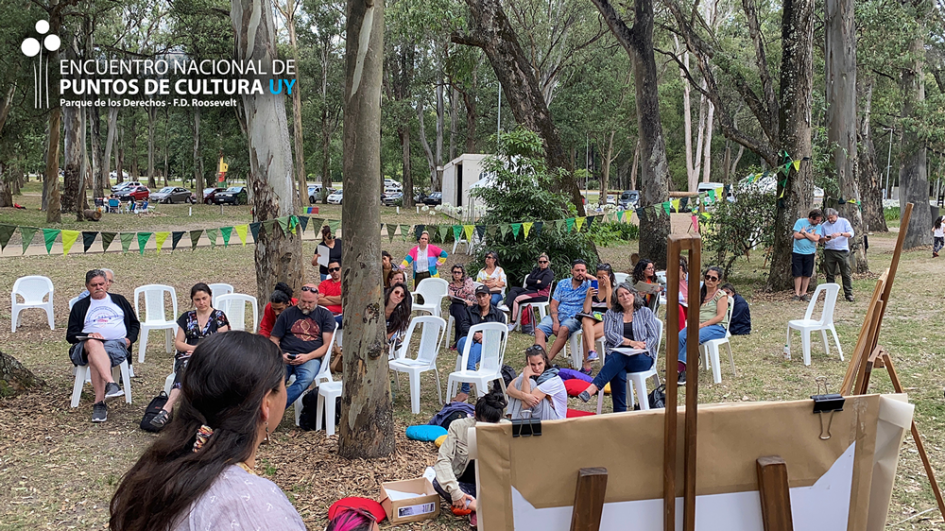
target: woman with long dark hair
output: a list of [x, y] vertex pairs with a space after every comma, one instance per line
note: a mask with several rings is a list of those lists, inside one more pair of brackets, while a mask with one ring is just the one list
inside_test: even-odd
[[[705, 272], [703, 285], [700, 291], [699, 328], [698, 333], [700, 345], [711, 340], [724, 338], [727, 332], [728, 324], [728, 309], [729, 299], [727, 293], [720, 288], [722, 281], [722, 269], [716, 266], [711, 266]], [[686, 358], [687, 329], [683, 328], [679, 333], [679, 363], [677, 369], [679, 373], [678, 385], [686, 385]]]
[[525, 418], [524, 410], [531, 410], [531, 417], [543, 420], [554, 420], [566, 418], [567, 406], [567, 392], [563, 382], [558, 375], [558, 368], [551, 365], [548, 355], [544, 348], [539, 345], [533, 345], [525, 350], [526, 362], [522, 374], [512, 381], [507, 389], [509, 400], [508, 410], [512, 420]]
[[254, 473], [257, 448], [281, 422], [286, 404], [285, 370], [280, 349], [265, 337], [240, 331], [211, 335], [196, 347], [182, 381], [181, 398], [175, 418], [125, 475], [111, 501], [109, 526], [112, 531], [186, 531], [219, 528], [306, 530], [297, 511], [274, 483]]
[[391, 343], [396, 343], [400, 337], [408, 328], [412, 309], [412, 300], [410, 296], [409, 291], [404, 283], [400, 282], [392, 285], [385, 294], [385, 316], [388, 341]]
[[[632, 273], [632, 277], [634, 286], [638, 283], [642, 282], [648, 284], [660, 284], [656, 275], [655, 263], [648, 259], [642, 259], [635, 263]], [[657, 294], [645, 294], [644, 297], [645, 305], [652, 307], [653, 299], [660, 295]], [[661, 285], [659, 291], [663, 291]]]
[[599, 360], [598, 354], [594, 349], [596, 340], [604, 336], [604, 314], [606, 313], [616, 285], [616, 278], [611, 265], [607, 263], [601, 263], [596, 266], [596, 279], [598, 287], [594, 289], [593, 285], [588, 289], [582, 310], [577, 316], [581, 319], [583, 332], [584, 354], [582, 372], [589, 375], [591, 371], [591, 363]]

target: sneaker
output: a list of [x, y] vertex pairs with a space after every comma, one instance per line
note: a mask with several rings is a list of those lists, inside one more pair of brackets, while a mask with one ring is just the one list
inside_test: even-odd
[[851, 302], [855, 302], [854, 296], [852, 295], [846, 295], [845, 297], [846, 301]]
[[589, 393], [586, 390], [581, 392], [578, 396], [581, 400], [585, 403], [589, 401], [591, 397]]
[[473, 511], [470, 515], [470, 524], [472, 528], [477, 528], [477, 513]]
[[583, 368], [583, 366], [581, 370], [580, 368], [580, 372], [588, 376], [590, 376], [592, 372], [592, 369], [590, 368]]
[[508, 327], [508, 331], [511, 332], [516, 328], [516, 322], [515, 324], [514, 322], [507, 325]]
[[91, 421], [94, 423], [99, 423], [107, 421], [107, 407], [104, 401], [93, 404], [93, 411]]
[[800, 300], [800, 296], [796, 295], [794, 295], [791, 300], [794, 301], [798, 301]]
[[806, 294], [805, 294], [800, 297], [801, 302], [802, 301], [805, 302], [809, 302], [810, 300], [809, 296]]
[[503, 312], [510, 312], [510, 308], [505, 304], [504, 303], [497, 306], [498, 309]]
[[590, 350], [588, 354], [587, 361], [589, 362], [598, 361], [599, 357], [597, 352], [593, 350]]
[[113, 382], [106, 383], [105, 394], [105, 398], [112, 398], [124, 396], [124, 392], [117, 383]]
[[150, 424], [158, 431], [162, 430], [165, 427], [169, 420], [169, 415], [168, 411], [162, 409], [155, 417], [151, 419]]
[[685, 386], [686, 384], [686, 371], [684, 370], [679, 373], [677, 381], [678, 386]]

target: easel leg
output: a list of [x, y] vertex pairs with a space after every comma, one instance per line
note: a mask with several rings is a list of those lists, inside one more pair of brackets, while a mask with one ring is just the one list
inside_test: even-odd
[[785, 461], [777, 456], [757, 458], [756, 464], [763, 519], [764, 531], [793, 531], [793, 524], [787, 470]]
[[606, 468], [581, 468], [579, 471], [572, 516], [570, 531], [599, 531], [606, 491], [608, 473]]

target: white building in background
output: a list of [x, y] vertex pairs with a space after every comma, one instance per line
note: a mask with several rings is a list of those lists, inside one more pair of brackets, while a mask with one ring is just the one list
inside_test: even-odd
[[445, 165], [443, 169], [442, 186], [442, 203], [448, 203], [455, 207], [461, 207], [465, 210], [471, 205], [470, 190], [485, 177], [483, 173], [483, 163], [488, 154], [462, 154]]

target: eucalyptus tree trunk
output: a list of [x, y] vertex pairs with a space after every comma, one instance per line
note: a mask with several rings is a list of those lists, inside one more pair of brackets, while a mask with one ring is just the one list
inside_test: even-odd
[[80, 107], [66, 107], [63, 111], [63, 126], [65, 134], [64, 149], [64, 183], [61, 201], [61, 211], [65, 213], [81, 214], [82, 207], [79, 197], [85, 175], [84, 154], [85, 134], [84, 109]]
[[873, 89], [873, 79], [868, 76], [857, 76], [857, 89], [860, 106], [860, 123], [858, 133], [859, 146], [858, 153], [858, 170], [857, 174], [862, 206], [862, 213], [866, 231], [873, 232], [888, 232], [882, 204], [882, 175], [876, 162], [876, 152], [872, 134], [871, 119], [871, 108]]
[[342, 401], [339, 444], [339, 455], [350, 459], [388, 456], [394, 451], [395, 443], [387, 359], [386, 330], [381, 277], [378, 198], [380, 194], [380, 132], [381, 114], [380, 107], [384, 50], [384, 0], [347, 0], [343, 144], [344, 187], [346, 192], [342, 208], [343, 246], [343, 295], [345, 340]]
[[148, 157], [148, 167], [147, 171], [148, 179], [148, 187], [152, 189], [156, 188], [156, 183], [154, 173], [154, 146], [155, 142], [154, 137], [155, 122], [156, 122], [157, 107], [151, 106], [146, 108], [148, 119], [148, 139], [147, 143]]
[[[61, 198], [59, 188], [59, 165], [61, 134], [62, 109], [59, 104], [59, 81], [58, 68], [49, 68], [50, 77], [48, 85], [53, 94], [47, 94], [51, 106], [48, 121], [47, 137], [46, 164], [44, 180], [44, 195], [45, 199], [43, 205], [46, 210], [46, 223], [61, 223]], [[58, 35], [62, 24], [60, 0], [50, 0], [49, 4], [50, 8], [50, 35]], [[60, 53], [57, 49], [48, 55], [48, 64], [55, 65], [59, 64]]]
[[[862, 201], [857, 175], [856, 98], [856, 42], [853, 0], [826, 0], [826, 67], [828, 144], [833, 150], [833, 170], [838, 182], [842, 199]], [[866, 229], [858, 204], [845, 202], [837, 210], [849, 221], [855, 236], [849, 240], [850, 253], [849, 258], [851, 269], [857, 273], [864, 273], [869, 271], [864, 240]]]
[[100, 109], [96, 106], [90, 106], [87, 113], [91, 125], [92, 177], [92, 194], [93, 198], [100, 198], [104, 197], [104, 188], [103, 183], [107, 177], [107, 173], [103, 174], [101, 135], [100, 126]]
[[293, 112], [293, 135], [295, 158], [296, 177], [298, 182], [298, 192], [303, 204], [307, 201], [308, 196], [307, 189], [307, 175], [305, 170], [303, 133], [302, 124], [302, 106], [298, 70], [300, 66], [295, 21], [295, 13], [299, 3], [294, 0], [287, 0], [285, 9], [283, 13], [286, 19], [289, 35], [289, 42], [296, 67], [294, 74], [295, 83], [292, 90]]
[[[113, 148], [115, 143], [118, 107], [109, 107], [107, 117], [107, 129], [104, 153], [102, 160], [102, 179], [104, 187], [110, 187], [110, 167]], [[119, 170], [117, 180], [119, 183], [121, 179]]]
[[137, 132], [138, 116], [136, 112], [131, 112], [130, 137], [130, 154], [129, 173], [132, 180], [136, 181], [140, 181], [140, 172], [138, 164], [137, 140], [138, 136]]
[[436, 114], [437, 112], [435, 143], [435, 162], [433, 176], [435, 178], [431, 183], [431, 191], [442, 191], [442, 185], [443, 151], [445, 122], [444, 121], [445, 112], [444, 101], [444, 82], [442, 68], [438, 66], [438, 75], [437, 84], [435, 92], [436, 100]]
[[415, 204], [414, 197], [414, 187], [412, 177], [411, 161], [410, 142], [410, 129], [409, 124], [398, 125], [398, 137], [400, 138], [402, 151], [402, 169], [403, 191], [403, 206], [412, 208]]
[[169, 107], [165, 107], [165, 124], [164, 147], [163, 151], [164, 157], [163, 171], [164, 175], [164, 187], [169, 186], [168, 180], [170, 176], [169, 165], [169, 148], [170, 150], [169, 141], [170, 137], [169, 132]]
[[[252, 189], [255, 221], [266, 222], [281, 217], [294, 215], [299, 204], [296, 198], [292, 160], [285, 108], [284, 93], [278, 94], [246, 95], [242, 97], [246, 120]], [[294, 290], [300, 289], [304, 283], [304, 272], [302, 254], [301, 231], [284, 233], [275, 222], [263, 224], [256, 241], [255, 260], [258, 298], [268, 297], [277, 282], [285, 282]], [[230, 13], [235, 37], [235, 55], [238, 60], [260, 62], [262, 71], [271, 72], [273, 60], [277, 58], [274, 24], [271, 4], [266, 0], [232, 0]]]
[[774, 226], [775, 237], [769, 275], [766, 288], [770, 291], [789, 290], [793, 285], [791, 262], [793, 247], [792, 229], [796, 220], [807, 215], [813, 200], [812, 164], [809, 159], [812, 153], [811, 122], [813, 67], [813, 39], [814, 5], [813, 0], [785, 0], [782, 17], [782, 43], [786, 43], [782, 55], [778, 136], [780, 149], [787, 152], [792, 160], [802, 159], [798, 169], [791, 165], [785, 178], [783, 173], [778, 173], [777, 204]]
[[201, 115], [200, 107], [194, 108], [193, 127], [193, 150], [194, 168], [195, 186], [197, 193], [197, 200], [203, 202], [203, 190], [206, 186], [204, 172], [203, 159], [201, 155], [200, 135]]
[[[915, 204], [909, 227], [899, 229], [908, 231], [904, 240], [904, 248], [909, 249], [933, 243], [931, 229], [932, 224], [931, 213], [929, 206], [929, 189], [927, 169], [927, 148], [924, 138], [920, 135], [919, 126], [915, 124], [907, 124], [903, 130], [900, 152], [900, 169], [899, 173], [900, 191], [900, 210], [904, 211], [906, 204], [910, 202]], [[925, 100], [925, 89], [923, 72], [925, 56], [925, 23], [918, 23], [920, 29], [910, 47], [910, 53], [914, 61], [910, 69], [905, 69], [901, 75], [900, 86], [902, 93], [902, 119], [916, 118]]]

